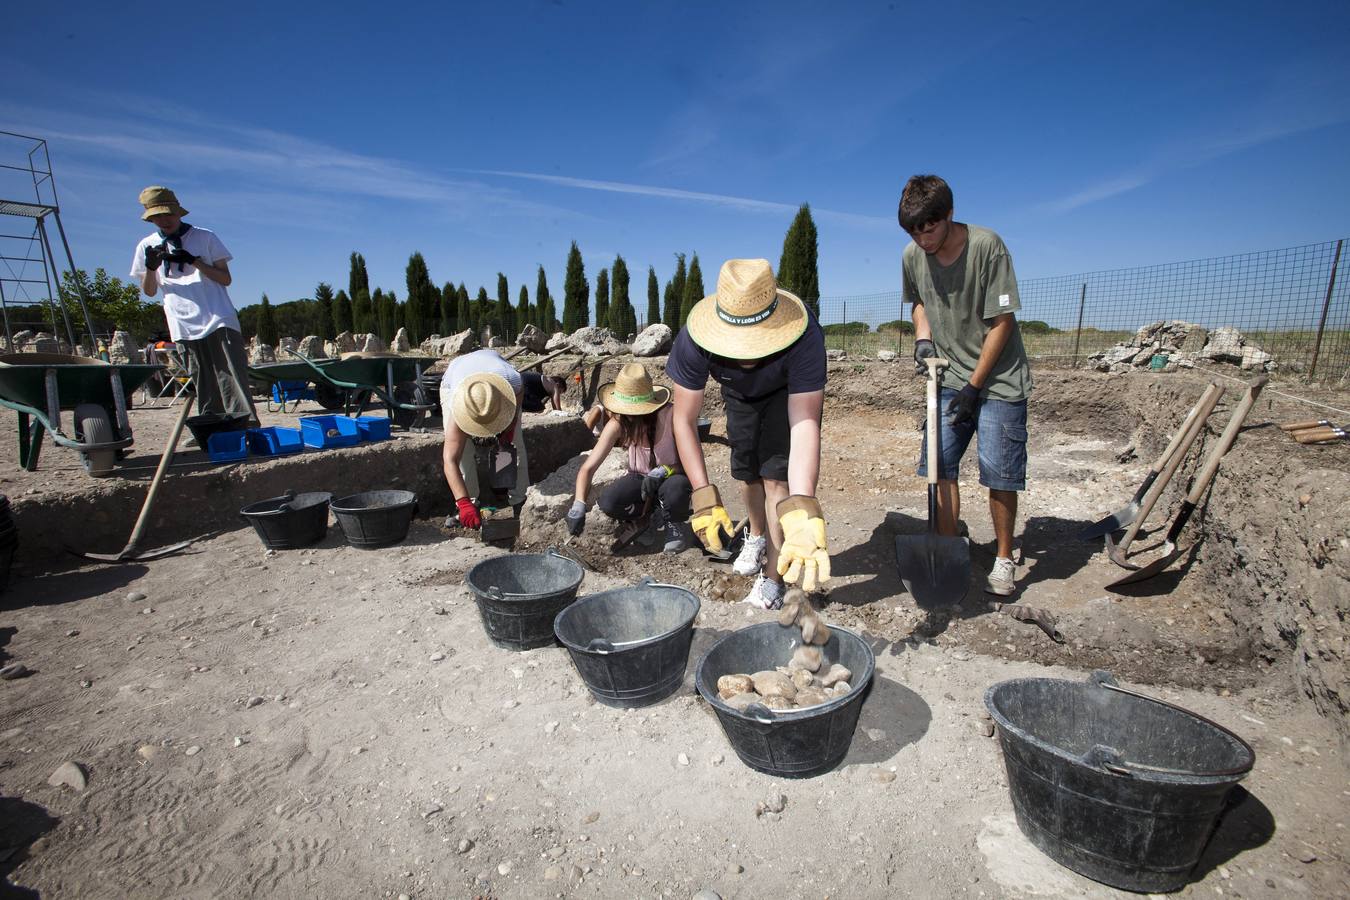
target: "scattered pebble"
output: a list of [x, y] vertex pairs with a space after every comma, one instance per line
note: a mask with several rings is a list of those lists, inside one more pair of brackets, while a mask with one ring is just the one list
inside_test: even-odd
[[443, 811], [443, 808], [439, 803], [431, 802], [424, 806], [421, 813], [422, 819], [427, 819]]
[[888, 771], [879, 771], [874, 774], [874, 779], [879, 783], [890, 783], [896, 781], [896, 773]]
[[71, 629], [66, 632], [66, 637], [71, 637], [78, 636], [81, 632], [77, 629]]
[[592, 824], [600, 819], [600, 813], [596, 811], [590, 813], [584, 817], [583, 822], [585, 824]]
[[58, 767], [51, 775], [48, 780], [48, 784], [56, 787], [67, 786], [77, 791], [84, 791], [87, 786], [87, 773], [84, 767], [77, 762], [67, 761]]
[[126, 595], [126, 599], [128, 602], [137, 603], [147, 599], [146, 594], [138, 591], [132, 591]]
[[725, 758], [723, 754], [720, 753], [713, 756], [710, 761], [713, 766], [719, 766], [723, 763]]
[[265, 702], [265, 697], [254, 695], [256, 696], [251, 696], [245, 701], [246, 708], [252, 708], [260, 705]]
[[682, 766], [688, 766], [690, 762], [688, 755], [682, 752], [678, 754], [677, 759], [678, 764]]
[[92, 681], [87, 679], [82, 679], [79, 683], [81, 688], [88, 688], [92, 687]]
[[240, 736], [235, 736], [233, 740], [233, 746], [236, 748], [243, 746], [246, 742], [244, 738]]
[[398, 896], [397, 900], [412, 900], [409, 894], [401, 893]]
[[473, 841], [467, 838], [463, 838], [458, 842], [457, 849], [457, 853], [464, 854], [470, 851], [475, 845]]
[[562, 877], [563, 871], [561, 867], [556, 865], [552, 865], [547, 868], [544, 873], [544, 879], [550, 881], [557, 880]]
[[0, 668], [0, 679], [7, 680], [14, 680], [26, 677], [34, 673], [27, 666], [22, 663], [11, 663]]
[[152, 614], [155, 610], [151, 607], [146, 607], [141, 610], [141, 614], [144, 615]]
[[728, 865], [726, 870], [728, 874], [737, 875], [742, 874], [745, 870], [742, 865], [736, 863], [732, 863]]
[[431, 654], [430, 659], [432, 662], [436, 662], [443, 661], [446, 657], [444, 653], [439, 651]]
[[503, 705], [503, 709], [512, 709], [518, 706], [519, 702], [514, 699], [507, 699]]
[[201, 747], [197, 745], [193, 745], [186, 748], [185, 755], [189, 756], [193, 756], [201, 752]]
[[992, 737], [995, 732], [995, 727], [993, 721], [979, 720], [975, 720], [973, 723], [978, 733], [985, 737]]
[[710, 888], [704, 888], [694, 894], [692, 900], [722, 900], [721, 896]]
[[553, 734], [559, 728], [559, 721], [549, 721], [544, 727], [545, 732], [548, 734]]
[[1299, 861], [1305, 863], [1312, 863], [1318, 859], [1316, 853], [1309, 849], [1305, 849], [1298, 854]]
[[144, 760], [148, 762], [152, 760], [154, 756], [158, 753], [160, 748], [152, 745], [143, 745], [137, 749], [137, 754]]
[[497, 866], [498, 875], [505, 876], [509, 875], [512, 870], [512, 864], [508, 861], [504, 861]]
[[774, 797], [756, 804], [756, 816], [760, 817], [767, 813], [777, 814], [782, 812], [786, 806], [788, 798], [785, 794], [779, 793]]

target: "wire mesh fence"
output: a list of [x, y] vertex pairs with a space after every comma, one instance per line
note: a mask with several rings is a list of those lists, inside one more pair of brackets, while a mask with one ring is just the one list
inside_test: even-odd
[[[1081, 367], [1095, 354], [1132, 341], [1141, 327], [1162, 321], [1181, 321], [1198, 325], [1210, 332], [1221, 327], [1237, 328], [1246, 343], [1272, 355], [1278, 371], [1311, 377], [1344, 378], [1350, 375], [1350, 276], [1340, 240], [1298, 247], [1127, 269], [1018, 280], [1022, 308], [1018, 315], [1024, 344], [1034, 363]], [[883, 350], [903, 355], [912, 352], [913, 328], [899, 291], [820, 299], [820, 320], [826, 331], [827, 347], [871, 359]]]

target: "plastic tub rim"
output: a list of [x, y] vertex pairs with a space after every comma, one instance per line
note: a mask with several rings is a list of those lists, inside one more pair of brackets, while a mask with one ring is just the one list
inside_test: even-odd
[[875, 655], [865, 641], [850, 629], [829, 625], [832, 632], [846, 633], [856, 639], [865, 651], [868, 664], [867, 676], [860, 685], [853, 685], [850, 680], [851, 689], [848, 693], [832, 698], [825, 703], [801, 709], [781, 710], [770, 710], [772, 718], [766, 719], [729, 706], [719, 695], [714, 685], [708, 686], [703, 675], [704, 664], [708, 656], [724, 642], [750, 629], [774, 627], [785, 628], [773, 621], [754, 624], [734, 631], [717, 641], [701, 656], [695, 669], [695, 685], [701, 696], [718, 710], [741, 720], [763, 726], [767, 726], [812, 717], [826, 711], [837, 709], [854, 698], [856, 693], [866, 690], [875, 676]]
[[578, 590], [585, 576], [585, 569], [574, 560], [558, 552], [555, 548], [551, 547], [543, 553], [520, 554], [510, 553], [479, 561], [465, 573], [464, 579], [473, 593], [491, 600], [502, 600], [516, 602], [541, 598], [559, 593], [559, 591], [552, 591], [532, 593], [524, 593], [504, 592], [494, 587], [489, 590], [480, 590], [469, 580], [469, 576], [480, 566], [492, 562], [505, 556], [530, 557], [541, 557], [550, 556], [570, 564], [576, 571], [577, 576], [575, 584], [568, 584], [566, 590]]
[[[1136, 780], [1164, 784], [1219, 784], [1229, 782], [1236, 783], [1246, 777], [1255, 764], [1255, 751], [1245, 740], [1231, 730], [1196, 713], [1161, 699], [1123, 689], [1126, 695], [1161, 705], [1199, 720], [1235, 741], [1248, 758], [1246, 766], [1232, 772], [1190, 773], [1172, 772], [1126, 764], [1121, 767], [1129, 771], [1118, 772], [1051, 744], [1010, 721], [994, 703], [995, 691], [1011, 686], [1035, 682], [1056, 682], [1074, 685], [1081, 683], [1065, 679], [1038, 677], [1024, 677], [1001, 681], [987, 688], [984, 694], [985, 707], [999, 728], [1006, 731], [1035, 748], [1064, 761], [1084, 767], [1098, 773]], [[1081, 684], [1102, 686], [1095, 671]], [[1109, 679], [1114, 680], [1108, 673], [1102, 673]]]
[[415, 505], [417, 501], [415, 492], [398, 489], [391, 489], [387, 491], [408, 494], [408, 500], [384, 506], [340, 506], [342, 502], [368, 494], [387, 492], [378, 490], [359, 492], [342, 497], [335, 500], [330, 499], [330, 507], [335, 512], [358, 513], [375, 510], [384, 511], [401, 509], [405, 507]]
[[[555, 617], [553, 625], [555, 636], [568, 650], [598, 657], [605, 657], [646, 647], [657, 642], [665, 640], [693, 626], [701, 609], [701, 599], [695, 594], [682, 586], [657, 582], [648, 575], [631, 586], [613, 588], [578, 598], [558, 613]], [[694, 602], [694, 607], [691, 615], [675, 627], [657, 635], [634, 642], [626, 642], [620, 647], [616, 647], [612, 650], [598, 650], [572, 643], [559, 632], [558, 621], [571, 609], [587, 601], [620, 591], [629, 590], [637, 587], [648, 587], [671, 588], [678, 590], [690, 596]]]
[[291, 502], [306, 494], [325, 496], [329, 499], [304, 506], [298, 509], [306, 509], [322, 504], [328, 504], [331, 509], [332, 497], [331, 492], [315, 491], [299, 492], [289, 499], [284, 494], [252, 502], [239, 510], [240, 516], [270, 517], [296, 511], [295, 507], [284, 509], [279, 507], [274, 509], [251, 511], [252, 507], [276, 501]]

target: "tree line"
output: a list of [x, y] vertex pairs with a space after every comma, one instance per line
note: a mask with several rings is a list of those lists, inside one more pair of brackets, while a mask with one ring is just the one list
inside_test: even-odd
[[[561, 330], [569, 333], [592, 324], [607, 328], [622, 340], [638, 331], [639, 325], [663, 322], [675, 331], [682, 327], [693, 306], [707, 294], [698, 255], [677, 253], [675, 272], [661, 290], [654, 266], [648, 266], [645, 314], [640, 321], [632, 298], [629, 268], [622, 254], [595, 275], [592, 318], [592, 289], [577, 242], [572, 241], [567, 255], [560, 316], [542, 264], [537, 267], [533, 298], [523, 282], [513, 305], [507, 275], [497, 273], [495, 298], [481, 285], [472, 299], [464, 282], [446, 281], [437, 289], [421, 252], [412, 252], [406, 268], [403, 300], [394, 291], [371, 287], [364, 257], [358, 251], [350, 254], [347, 288], [335, 290], [330, 282], [319, 282], [313, 296], [273, 305], [265, 293], [260, 303], [239, 309], [242, 334], [275, 346], [281, 336], [317, 335], [329, 341], [341, 332], [374, 333], [387, 343], [404, 327], [413, 347], [434, 334], [446, 336], [470, 329], [513, 340], [528, 324], [548, 334]], [[816, 314], [820, 295], [817, 262], [817, 234], [808, 204], [802, 204], [786, 235], [778, 268], [779, 286], [800, 296]]]

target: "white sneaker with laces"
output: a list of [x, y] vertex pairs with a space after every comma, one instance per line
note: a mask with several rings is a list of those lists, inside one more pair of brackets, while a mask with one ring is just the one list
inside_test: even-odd
[[782, 584], [775, 582], [760, 574], [756, 579], [749, 593], [741, 602], [750, 604], [758, 608], [768, 610], [778, 609], [782, 604], [784, 593], [784, 588]]
[[1015, 566], [1011, 558], [997, 557], [986, 582], [985, 592], [993, 595], [1006, 596], [1013, 594], [1016, 588], [1015, 579]]
[[747, 533], [740, 552], [733, 564], [732, 569], [737, 574], [746, 576], [758, 574], [761, 570], [765, 559], [766, 549], [766, 535], [757, 536]]

